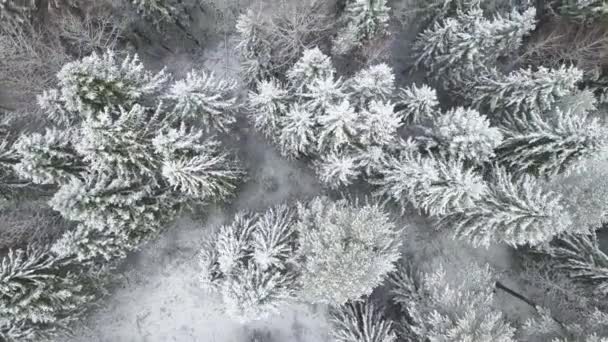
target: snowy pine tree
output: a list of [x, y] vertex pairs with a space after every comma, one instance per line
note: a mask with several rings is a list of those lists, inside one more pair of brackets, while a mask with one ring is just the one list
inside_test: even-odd
[[557, 110], [546, 118], [534, 110], [525, 116], [515, 117], [506, 124], [505, 139], [496, 149], [497, 160], [508, 167], [512, 172], [519, 173], [525, 172], [545, 176], [552, 176], [562, 173], [567, 173], [577, 168], [577, 163], [589, 158], [595, 157], [602, 153], [607, 143], [608, 132], [597, 118], [591, 118], [585, 113]]
[[475, 110], [459, 107], [449, 111], [433, 120], [432, 136], [438, 143], [441, 151], [454, 158], [460, 158], [479, 163], [489, 161], [494, 155], [494, 150], [501, 142], [503, 138], [502, 134], [498, 128], [490, 126], [489, 120]]
[[302, 258], [300, 283], [304, 285], [297, 296], [307, 302], [340, 305], [350, 300], [355, 300], [372, 292], [394, 268], [394, 264], [400, 256], [399, 249], [399, 233], [392, 221], [378, 204], [351, 204], [344, 200], [333, 202], [324, 197], [318, 197], [307, 203], [298, 203], [296, 228], [299, 235], [299, 246], [298, 255]]
[[592, 311], [586, 312], [584, 321], [580, 323], [576, 322], [560, 322], [551, 316], [551, 312], [544, 308], [538, 308], [536, 317], [530, 318], [523, 324], [521, 337], [530, 340], [538, 340], [556, 342], [604, 342], [608, 341], [606, 337], [608, 333], [608, 313], [602, 311], [596, 308]]
[[317, 174], [322, 183], [333, 189], [337, 189], [341, 187], [350, 185], [358, 178], [361, 173], [357, 156], [337, 153], [334, 152], [324, 156], [316, 163]]
[[562, 65], [559, 69], [549, 69], [542, 67], [535, 71], [529, 68], [514, 71], [508, 75], [503, 75], [495, 70], [476, 79], [474, 88], [473, 103], [482, 108], [487, 108], [492, 112], [507, 112], [513, 115], [521, 115], [532, 111], [543, 112], [550, 110], [560, 99], [573, 93], [577, 88], [578, 83], [582, 82], [583, 72], [574, 66], [567, 67]]
[[293, 299], [297, 288], [295, 267], [292, 263], [296, 255], [296, 234], [292, 212], [287, 206], [278, 206], [260, 214], [238, 213], [232, 224], [222, 226], [214, 237], [203, 247], [199, 258], [201, 269], [200, 281], [204, 289], [220, 293], [227, 314], [242, 321], [250, 321], [264, 318], [272, 314], [280, 312], [281, 307]]
[[433, 118], [439, 104], [437, 96], [436, 90], [424, 84], [419, 87], [415, 84], [407, 88], [401, 88], [398, 94], [398, 101], [396, 105], [399, 107], [399, 112], [401, 113], [408, 123], [417, 124], [421, 123], [423, 120]]
[[363, 302], [362, 301], [350, 302], [332, 311], [331, 322], [331, 334], [333, 341], [340, 342], [396, 342], [397, 338], [392, 328], [392, 322], [386, 320], [380, 310], [369, 299]]
[[515, 330], [506, 320], [502, 313], [493, 309], [492, 304], [494, 300], [494, 275], [488, 265], [467, 264], [461, 269], [449, 274], [440, 263], [433, 272], [416, 272], [409, 268], [403, 267], [391, 279], [393, 286], [393, 301], [400, 306], [404, 317], [399, 330], [400, 337], [408, 341], [464, 341], [479, 342], [490, 341], [513, 342]]
[[595, 232], [592, 232], [588, 235], [579, 234], [573, 235], [566, 235], [557, 240], [554, 245], [550, 246], [547, 252], [550, 256], [558, 261], [556, 267], [566, 271], [570, 277], [580, 282], [588, 284], [593, 293], [600, 296], [605, 296], [608, 292], [608, 255], [601, 249]]
[[392, 156], [388, 157], [386, 162], [378, 171], [378, 178], [370, 182], [378, 186], [377, 194], [385, 196], [397, 202], [404, 212], [410, 203], [416, 208], [433, 216], [442, 215], [455, 210], [464, 210], [474, 204], [486, 192], [486, 185], [482, 178], [473, 169], [465, 167], [462, 161], [456, 160], [446, 160], [440, 157], [430, 156], [426, 157], [417, 151], [407, 151], [396, 157]]
[[166, 97], [170, 101], [175, 101], [174, 110], [177, 115], [184, 117], [193, 116], [201, 121], [207, 131], [214, 129], [225, 131], [227, 127], [235, 122], [235, 117], [231, 112], [236, 109], [236, 100], [237, 82], [233, 80], [224, 80], [220, 79], [212, 73], [208, 73], [194, 70], [187, 74], [186, 78], [175, 82], [170, 88]]
[[509, 55], [518, 49], [521, 44], [523, 37], [530, 33], [535, 27], [536, 10], [532, 7], [520, 14], [514, 10], [508, 17], [503, 17], [497, 14], [491, 20], [484, 17], [481, 9], [475, 8], [463, 12], [459, 10], [454, 17], [450, 17], [438, 22], [420, 34], [414, 46], [414, 51], [418, 56], [416, 64], [425, 68], [435, 77], [443, 80], [448, 89], [465, 93], [461, 87], [470, 83], [471, 77], [493, 66], [499, 57]]
[[[193, 118], [203, 110], [215, 118], [203, 115], [201, 122], [222, 129], [228, 123], [234, 121], [227, 107], [233, 105], [235, 100], [228, 95], [234, 88], [234, 83], [221, 81], [209, 75], [190, 74], [186, 80], [177, 82], [172, 88], [164, 87], [169, 77], [163, 72], [154, 74], [146, 70], [136, 56], [119, 59], [109, 52], [100, 56], [94, 55], [67, 64], [58, 74], [60, 88], [43, 95], [39, 101], [56, 126], [48, 129], [45, 134], [34, 133], [22, 136], [14, 145], [21, 158], [14, 168], [19, 175], [36, 183], [58, 185], [58, 190], [51, 200], [51, 205], [67, 219], [79, 223], [77, 230], [68, 233], [58, 245], [66, 255], [68, 247], [81, 248], [70, 252], [84, 262], [85, 255], [104, 259], [110, 255], [119, 256], [153, 236], [174, 217], [180, 208], [189, 203], [221, 200], [230, 195], [243, 174], [231, 156], [220, 150], [218, 141], [204, 138], [205, 129], [198, 129]], [[159, 101], [168, 98], [170, 103], [169, 107]], [[198, 93], [210, 96], [203, 100]], [[108, 241], [92, 241], [93, 237]], [[116, 248], [122, 243], [123, 249]]]
[[86, 291], [78, 274], [66, 271], [64, 265], [68, 261], [60, 257], [55, 257], [44, 249], [36, 246], [30, 246], [26, 249], [11, 250], [0, 261], [0, 323], [0, 336], [7, 341], [32, 341], [42, 339], [67, 328], [67, 324], [79, 318], [85, 304], [89, 302], [93, 297]]
[[387, 4], [387, 0], [347, 0], [344, 16], [344, 27], [341, 28], [333, 42], [333, 52], [336, 54], [345, 54], [360, 46], [366, 42], [383, 36], [388, 34], [389, 16], [390, 9]]
[[501, 242], [515, 246], [522, 245], [537, 245], [549, 241], [555, 236], [565, 232], [570, 228], [571, 219], [562, 206], [560, 195], [544, 191], [533, 178], [526, 176], [514, 180], [502, 169], [497, 169], [494, 173], [493, 181], [489, 183], [487, 190], [473, 205], [456, 211], [450, 212], [439, 219], [439, 226], [447, 230], [453, 230], [455, 238], [464, 239], [476, 246], [488, 246], [493, 243]]

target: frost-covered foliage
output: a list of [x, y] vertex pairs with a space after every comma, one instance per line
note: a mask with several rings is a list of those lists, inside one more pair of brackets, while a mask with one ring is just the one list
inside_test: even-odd
[[55, 257], [44, 249], [36, 246], [31, 246], [23, 250], [11, 250], [1, 259], [0, 266], [0, 338], [4, 341], [36, 341], [53, 336], [56, 332], [64, 331], [69, 323], [79, 318], [85, 303], [89, 302], [93, 298], [85, 288], [79, 274], [66, 271], [65, 266], [68, 261], [60, 257]]
[[241, 70], [244, 80], [248, 83], [266, 79], [270, 76], [276, 76], [284, 74], [301, 56], [303, 52], [316, 46], [326, 40], [335, 24], [335, 4], [331, 1], [304, 0], [302, 1], [283, 1], [278, 3], [268, 2], [250, 7], [239, 16], [236, 23], [236, 50], [241, 60]]
[[183, 19], [188, 16], [187, 12], [188, 8], [183, 1], [179, 0], [130, 0], [136, 11], [146, 18], [153, 21], [157, 25], [163, 22], [178, 22], [181, 26], [186, 25], [188, 21]]
[[508, 167], [510, 171], [517, 173], [527, 172], [541, 176], [554, 176], [561, 173], [567, 173], [579, 167], [581, 162], [588, 158], [597, 157], [605, 150], [608, 139], [608, 131], [596, 117], [590, 117], [587, 113], [567, 111], [556, 109], [555, 111], [546, 115], [542, 115], [535, 111], [528, 112], [527, 115], [513, 117], [505, 126], [505, 139], [496, 150], [497, 161]]
[[566, 174], [560, 174], [551, 178], [546, 182], [545, 187], [554, 192], [559, 193], [562, 197], [562, 202], [572, 219], [572, 227], [578, 232], [587, 232], [601, 227], [603, 223], [608, 222], [608, 203], [606, 200], [608, 197], [608, 161], [604, 155], [600, 157], [578, 162], [576, 166], [579, 170]]
[[395, 267], [394, 263], [399, 259], [400, 233], [386, 212], [377, 204], [352, 204], [345, 200], [334, 202], [324, 197], [318, 197], [307, 203], [298, 203], [297, 210], [298, 221], [296, 226], [299, 236], [299, 254], [303, 260], [301, 266], [302, 270], [301, 281], [303, 287], [299, 295], [305, 301], [316, 303], [325, 303], [340, 305], [371, 293]]
[[440, 216], [454, 211], [465, 210], [474, 204], [485, 194], [487, 187], [482, 177], [471, 168], [466, 166], [462, 161], [457, 159], [447, 160], [445, 158], [431, 155], [425, 157], [419, 151], [403, 151], [399, 156], [389, 156], [378, 171], [379, 177], [371, 182], [378, 186], [377, 194], [385, 196], [397, 202], [404, 211], [410, 203], [416, 208], [433, 216]]
[[261, 319], [280, 312], [286, 304], [296, 301], [311, 303], [323, 302], [339, 305], [370, 293], [394, 267], [393, 264], [399, 257], [396, 227], [381, 208], [375, 205], [354, 206], [345, 201], [333, 202], [326, 198], [316, 198], [308, 203], [297, 203], [297, 210], [292, 210], [285, 205], [274, 207], [263, 213], [238, 213], [232, 223], [221, 227], [217, 232], [203, 247], [199, 259], [202, 270], [200, 280], [205, 289], [219, 293], [228, 314], [242, 321]]
[[282, 306], [295, 298], [297, 269], [295, 264], [296, 250], [296, 233], [292, 212], [287, 206], [278, 206], [261, 214], [239, 213], [231, 224], [222, 226], [212, 239], [206, 243], [201, 252], [199, 260], [202, 269], [200, 279], [203, 288], [220, 294], [228, 314], [233, 317], [242, 321], [262, 319], [271, 314], [278, 313]]
[[525, 177], [515, 183], [508, 179], [504, 172], [499, 171], [494, 183], [490, 185], [489, 190], [484, 197], [468, 210], [453, 213], [441, 219], [440, 225], [454, 228], [456, 225], [456, 236], [472, 241], [475, 245], [487, 245], [493, 242], [501, 241], [516, 245], [528, 243], [537, 244], [548, 240], [566, 229], [570, 229], [570, 215], [561, 215], [562, 205], [561, 197], [552, 192], [544, 193], [531, 178]]
[[[276, 143], [284, 156], [295, 158], [310, 158], [317, 166], [321, 176], [328, 186], [335, 187], [351, 184], [364, 170], [371, 171], [370, 164], [359, 157], [371, 150], [393, 149], [398, 143], [398, 130], [404, 125], [404, 112], [396, 110], [392, 100], [395, 95], [394, 75], [390, 67], [384, 64], [375, 65], [362, 69], [350, 78], [344, 80], [338, 76], [330, 58], [316, 48], [305, 51], [300, 59], [287, 71], [287, 83], [274, 79], [258, 82], [255, 89], [249, 93], [249, 104], [254, 127]], [[417, 104], [413, 98], [407, 108], [411, 112], [422, 110], [424, 99], [419, 99]]]
[[502, 142], [503, 136], [499, 129], [495, 127], [491, 127], [488, 119], [483, 116], [476, 110], [457, 107], [434, 119], [432, 131], [433, 136], [437, 141], [442, 151], [453, 158], [460, 158], [479, 163], [489, 161], [494, 155], [494, 149]]
[[442, 80], [449, 90], [463, 92], [462, 86], [467, 85], [471, 78], [493, 66], [499, 57], [508, 56], [518, 49], [524, 37], [530, 33], [535, 27], [536, 10], [532, 7], [522, 13], [514, 11], [506, 17], [497, 14], [490, 19], [485, 17], [482, 10], [475, 7], [466, 11], [458, 11], [455, 16], [438, 21], [420, 34], [414, 46], [414, 51], [418, 57], [416, 64], [427, 69], [431, 75]]
[[419, 87], [417, 85], [413, 85], [407, 88], [402, 88], [398, 94], [398, 100], [397, 105], [407, 122], [415, 124], [419, 123], [423, 120], [433, 118], [439, 104], [437, 96], [436, 90], [424, 84]]
[[380, 309], [379, 310], [370, 299], [363, 301], [350, 302], [332, 311], [331, 322], [332, 322], [331, 335], [334, 342], [396, 342], [397, 338], [392, 328], [392, 322], [386, 320], [383, 315]]
[[[86, 248], [72, 251], [82, 262], [88, 254], [91, 258], [120, 255], [159, 232], [163, 225], [170, 221], [180, 207], [192, 202], [204, 202], [224, 199], [232, 193], [242, 173], [231, 157], [220, 149], [219, 141], [203, 137], [210, 128], [226, 129], [225, 124], [234, 120], [221, 103], [233, 104], [234, 100], [226, 97], [225, 93], [233, 90], [233, 84], [207, 77], [198, 84], [193, 73], [184, 81], [178, 81], [166, 94], [168, 77], [164, 72], [153, 74], [146, 70], [136, 56], [117, 59], [112, 52], [100, 56], [94, 55], [66, 65], [58, 74], [60, 88], [40, 97], [39, 103], [56, 125], [47, 129], [44, 134], [36, 133], [21, 136], [14, 145], [22, 160], [13, 167], [20, 176], [37, 184], [52, 184], [59, 188], [49, 203], [67, 219], [80, 223], [78, 230], [67, 234], [57, 243], [62, 253], [66, 253], [66, 246]], [[202, 114], [201, 123], [212, 127], [197, 128], [194, 118], [198, 114]], [[169, 98], [173, 106], [162, 105], [161, 98]], [[106, 247], [114, 248], [122, 244], [123, 250], [107, 251]], [[197, 96], [198, 92], [210, 95], [204, 100]], [[50, 93], [56, 98], [52, 103], [48, 102]], [[109, 241], [97, 241], [91, 237], [98, 237]], [[85, 247], [86, 241], [95, 246]]]
[[559, 321], [554, 318], [549, 310], [543, 308], [539, 308], [536, 316], [526, 321], [522, 329], [522, 338], [529, 340], [533, 340], [559, 342], [604, 342], [608, 341], [606, 337], [608, 333], [608, 313], [602, 311], [597, 309], [587, 313], [584, 321], [580, 323], [566, 322]]
[[387, 4], [387, 0], [348, 0], [342, 18], [343, 26], [339, 31], [333, 42], [333, 52], [336, 54], [345, 54], [360, 46], [368, 41], [380, 38], [388, 33], [389, 17], [390, 9]]
[[228, 126], [235, 122], [235, 118], [232, 111], [236, 109], [236, 92], [238, 88], [236, 81], [219, 79], [215, 74], [194, 70], [187, 74], [186, 79], [175, 82], [169, 90], [166, 98], [171, 101], [175, 101], [174, 108], [177, 115], [184, 117], [191, 116], [201, 120], [203, 125], [209, 130], [213, 128], [220, 130], [227, 130]]
[[495, 279], [491, 269], [488, 265], [467, 264], [461, 269], [447, 271], [440, 263], [433, 272], [415, 272], [409, 267], [400, 269], [392, 278], [393, 290], [393, 301], [400, 306], [404, 317], [401, 322], [399, 331], [400, 337], [407, 341], [470, 341], [475, 342], [490, 341], [513, 342], [515, 330], [504, 317], [501, 312], [493, 308]]
[[463, 209], [451, 212], [439, 219], [439, 226], [453, 231], [455, 237], [466, 240], [477, 246], [488, 246], [494, 243], [506, 243], [514, 246], [523, 245], [537, 245], [549, 241], [554, 237], [570, 229], [571, 219], [564, 209], [559, 194], [544, 190], [535, 179], [527, 175], [517, 179], [512, 179], [511, 175], [499, 168], [494, 172], [492, 181], [488, 185], [487, 189], [473, 205]]
[[586, 283], [594, 294], [600, 296], [606, 296], [608, 293], [608, 256], [600, 248], [595, 231], [587, 235], [581, 234], [563, 236], [548, 248], [547, 252], [550, 256], [558, 261], [555, 267], [565, 270], [569, 276], [579, 282]]
[[508, 75], [504, 75], [496, 71], [491, 72], [476, 79], [472, 97], [473, 103], [482, 108], [486, 108], [493, 112], [507, 112], [513, 115], [520, 115], [531, 112], [544, 112], [550, 110], [562, 98], [571, 94], [577, 89], [578, 83], [582, 81], [583, 72], [574, 66], [567, 67], [562, 65], [560, 68], [552, 69], [541, 67], [537, 70], [527, 69], [516, 70]]
[[584, 23], [591, 24], [595, 21], [606, 18], [608, 15], [608, 4], [603, 0], [556, 0], [554, 5], [558, 10], [560, 14]]

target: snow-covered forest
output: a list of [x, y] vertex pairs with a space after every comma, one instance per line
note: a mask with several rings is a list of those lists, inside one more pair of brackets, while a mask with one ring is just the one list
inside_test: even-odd
[[259, 342], [608, 342], [608, 61], [608, 2], [604, 0], [0, 0], [0, 342], [31, 341], [92, 342], [148, 341]]

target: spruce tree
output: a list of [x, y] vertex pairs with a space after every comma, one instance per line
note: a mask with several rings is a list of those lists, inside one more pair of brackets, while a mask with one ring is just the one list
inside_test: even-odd
[[495, 70], [475, 79], [473, 103], [480, 108], [488, 108], [492, 113], [506, 112], [512, 115], [522, 115], [531, 111], [544, 112], [553, 108], [560, 99], [569, 95], [576, 91], [578, 85], [582, 80], [583, 72], [575, 67], [562, 65], [560, 68], [550, 69], [540, 66], [538, 70], [524, 69], [514, 71], [508, 75], [504, 75]]
[[93, 298], [84, 285], [80, 274], [68, 271], [64, 265], [70, 261], [60, 257], [56, 257], [40, 246], [29, 246], [25, 249], [11, 250], [0, 260], [0, 337], [7, 341], [34, 341], [51, 337], [67, 329], [68, 324], [78, 319], [85, 305]]
[[501, 143], [503, 136], [499, 129], [495, 127], [491, 127], [488, 119], [475, 110], [459, 107], [450, 110], [433, 120], [432, 137], [437, 141], [440, 150], [452, 158], [461, 158], [470, 161], [480, 163], [489, 161], [494, 155], [494, 149]]
[[295, 260], [296, 254], [296, 234], [293, 218], [293, 212], [284, 205], [269, 209], [263, 214], [239, 213], [231, 224], [220, 227], [219, 231], [206, 244], [201, 251], [200, 256], [201, 273], [200, 280], [204, 289], [220, 294], [226, 311], [229, 315], [244, 322], [261, 319], [279, 312], [284, 305], [293, 300], [297, 289]]
[[299, 236], [299, 245], [298, 254], [302, 259], [300, 280], [303, 285], [297, 296], [303, 300], [312, 303], [326, 303], [334, 305], [340, 305], [371, 293], [374, 288], [379, 285], [394, 268], [394, 264], [400, 256], [399, 249], [400, 243], [399, 232], [387, 213], [378, 204], [351, 204], [344, 200], [333, 202], [323, 197], [318, 197], [307, 203], [298, 203], [296, 228]]
[[363, 301], [349, 302], [331, 311], [331, 335], [334, 341], [339, 342], [394, 342], [398, 340], [392, 328], [392, 322], [385, 319], [380, 309], [369, 299]]
[[387, 4], [387, 0], [348, 0], [343, 16], [343, 27], [339, 30], [337, 35], [333, 42], [333, 52], [336, 54], [345, 54], [371, 40], [376, 39], [388, 34], [389, 16], [390, 9]]
[[536, 180], [529, 176], [523, 176], [517, 180], [500, 168], [494, 171], [492, 179], [483, 195], [470, 206], [462, 209], [453, 211], [442, 217], [438, 221], [439, 227], [448, 230], [453, 230], [454, 237], [464, 239], [476, 246], [488, 246], [494, 243], [506, 243], [513, 246], [526, 245], [538, 245], [549, 241], [554, 237], [565, 232], [570, 229], [571, 219], [563, 207], [559, 194], [544, 190]]
[[[98, 256], [121, 255], [158, 233], [175, 215], [181, 207], [190, 203], [222, 200], [231, 194], [242, 173], [231, 156], [220, 150], [217, 140], [204, 138], [205, 133], [212, 129], [226, 129], [228, 123], [234, 121], [225, 112], [235, 103], [229, 94], [235, 90], [231, 81], [222, 81], [208, 75], [190, 74], [187, 79], [167, 88], [168, 75], [162, 72], [155, 74], [146, 70], [136, 56], [118, 59], [111, 51], [100, 56], [94, 55], [66, 64], [58, 74], [59, 88], [42, 95], [39, 102], [55, 125], [42, 134], [34, 133], [20, 137], [14, 145], [21, 159], [13, 168], [22, 177], [38, 184], [52, 184], [58, 186], [58, 190], [49, 203], [66, 218], [79, 223], [77, 231], [70, 232], [58, 244], [65, 254], [67, 246], [86, 249], [71, 251], [84, 263], [84, 255]], [[193, 119], [201, 110], [207, 111], [203, 118], [204, 129], [197, 127]], [[111, 250], [122, 243], [124, 251]], [[164, 105], [159, 99], [169, 99], [170, 105]], [[92, 241], [93, 237], [109, 240], [104, 242]]]
[[496, 159], [514, 173], [530, 173], [541, 176], [554, 176], [561, 173], [567, 173], [577, 168], [578, 164], [588, 158], [594, 158], [601, 154], [606, 145], [608, 135], [606, 129], [597, 118], [592, 118], [586, 113], [567, 111], [556, 109], [552, 114], [542, 115], [535, 111], [529, 112], [528, 115], [515, 117], [508, 122], [504, 130], [505, 140], [496, 148]]
[[502, 313], [492, 308], [494, 297], [494, 274], [488, 265], [466, 264], [463, 268], [449, 273], [440, 263], [432, 272], [417, 272], [410, 267], [403, 267], [391, 278], [393, 301], [400, 306], [403, 318], [398, 330], [400, 337], [407, 341], [473, 341], [477, 342], [492, 341], [514, 342], [515, 329], [508, 323]]
[[426, 68], [433, 77], [440, 78], [448, 89], [466, 95], [466, 89], [462, 89], [463, 86], [470, 87], [471, 77], [480, 73], [495, 65], [500, 57], [507, 56], [517, 50], [521, 44], [523, 38], [535, 28], [535, 9], [531, 7], [523, 13], [513, 12], [506, 17], [497, 14], [491, 19], [485, 18], [481, 9], [473, 8], [466, 11], [458, 11], [456, 15], [434, 23], [432, 27], [425, 30], [420, 34], [414, 46], [414, 50], [418, 57], [415, 65]]
[[479, 200], [486, 190], [486, 185], [481, 176], [472, 169], [465, 166], [461, 160], [447, 160], [441, 157], [431, 156], [423, 156], [419, 151], [405, 151], [399, 156], [388, 156], [385, 163], [378, 171], [378, 178], [370, 182], [378, 186], [377, 194], [388, 197], [398, 203], [402, 211], [405, 211], [410, 204], [421, 211], [433, 216], [440, 216], [456, 210], [465, 210]]

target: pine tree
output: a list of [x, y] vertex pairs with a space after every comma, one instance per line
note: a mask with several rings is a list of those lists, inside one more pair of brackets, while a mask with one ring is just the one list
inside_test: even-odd
[[388, 34], [389, 16], [390, 9], [387, 5], [387, 0], [349, 0], [346, 4], [344, 16], [344, 27], [340, 29], [337, 36], [333, 42], [333, 49], [335, 54], [345, 54], [360, 46], [366, 42], [383, 36]]
[[605, 127], [602, 126], [597, 118], [589, 118], [586, 113], [579, 113], [557, 109], [550, 117], [544, 117], [533, 111], [522, 117], [516, 117], [506, 124], [505, 139], [496, 150], [497, 160], [507, 166], [512, 172], [519, 173], [525, 172], [545, 176], [554, 176], [561, 173], [567, 173], [577, 168], [577, 163], [585, 159], [595, 157], [600, 154], [606, 145], [608, 135]]
[[359, 71], [351, 78], [346, 83], [349, 91], [357, 95], [355, 99], [358, 106], [363, 106], [371, 100], [381, 101], [386, 101], [391, 99], [395, 90], [395, 77], [392, 68], [386, 64], [382, 63], [381, 64], [373, 65]]
[[394, 271], [394, 264], [400, 256], [399, 249], [400, 244], [398, 231], [388, 215], [376, 204], [351, 204], [344, 200], [333, 202], [323, 197], [318, 197], [307, 203], [298, 203], [296, 228], [299, 235], [299, 246], [298, 254], [302, 259], [300, 281], [303, 287], [297, 296], [307, 302], [339, 305], [371, 293], [373, 289], [381, 283], [389, 272]]
[[359, 117], [355, 110], [351, 105], [348, 100], [343, 100], [341, 103], [329, 106], [325, 112], [317, 117], [317, 121], [321, 127], [318, 139], [318, 145], [317, 149], [321, 151], [337, 151], [346, 145], [351, 145], [361, 129], [361, 124], [359, 121]]
[[571, 220], [568, 214], [564, 212], [560, 196], [554, 193], [544, 191], [534, 179], [529, 176], [524, 176], [514, 180], [502, 169], [498, 169], [494, 172], [493, 181], [489, 183], [487, 190], [472, 206], [448, 213], [439, 219], [439, 227], [452, 230], [455, 238], [464, 239], [476, 246], [488, 246], [493, 243], [506, 243], [513, 246], [524, 245], [537, 245], [549, 241], [557, 235], [565, 232], [570, 228]]
[[[58, 74], [60, 89], [45, 94], [40, 101], [56, 126], [49, 129], [44, 135], [37, 133], [22, 136], [14, 145], [21, 158], [14, 168], [18, 174], [37, 183], [58, 185], [58, 190], [49, 203], [66, 218], [79, 224], [77, 230], [68, 232], [60, 244], [63, 254], [77, 256], [83, 263], [88, 256], [96, 260], [106, 259], [110, 256], [123, 256], [127, 251], [154, 236], [176, 215], [179, 209], [190, 203], [223, 200], [235, 190], [236, 182], [244, 175], [233, 159], [219, 148], [219, 141], [203, 138], [205, 131], [190, 123], [200, 107], [185, 104], [188, 99], [176, 96], [176, 91], [188, 85], [199, 91], [219, 92], [232, 84], [208, 78], [195, 85], [194, 75], [172, 87], [169, 94], [165, 93], [168, 76], [163, 72], [155, 74], [146, 71], [136, 56], [119, 60], [109, 52], [101, 56], [93, 55], [66, 65]], [[212, 108], [216, 114], [225, 109], [216, 103], [209, 102], [204, 105], [207, 110]], [[170, 97], [171, 106], [164, 106], [160, 99]], [[226, 118], [221, 124], [235, 120]]]
[[398, 110], [403, 116], [408, 123], [414, 124], [418, 124], [425, 120], [434, 117], [436, 112], [438, 111], [439, 102], [438, 102], [436, 90], [424, 84], [419, 87], [415, 84], [407, 88], [401, 88], [398, 94], [398, 101], [396, 105], [399, 109]]
[[193, 70], [187, 74], [186, 78], [175, 82], [170, 88], [166, 97], [170, 101], [174, 101], [175, 103], [173, 108], [177, 115], [183, 117], [193, 116], [201, 121], [207, 131], [214, 129], [224, 131], [236, 121], [231, 112], [235, 110], [237, 98], [235, 96], [238, 86], [236, 81], [218, 79], [214, 73], [207, 73], [203, 71]]
[[602, 311], [596, 308], [592, 311], [586, 312], [584, 321], [580, 323], [567, 322], [565, 323], [556, 321], [551, 315], [550, 311], [544, 308], [539, 308], [536, 317], [527, 320], [522, 327], [522, 338], [556, 342], [604, 342], [608, 341], [606, 337], [608, 333], [608, 313]]
[[65, 330], [68, 324], [78, 318], [86, 304], [93, 298], [82, 284], [79, 274], [66, 271], [64, 265], [68, 261], [62, 258], [56, 257], [39, 247], [30, 245], [27, 249], [19, 250], [9, 250], [8, 254], [1, 259], [0, 266], [0, 323], [0, 335], [8, 341], [27, 340], [39, 340]]
[[443, 265], [439, 264], [432, 273], [418, 273], [409, 268], [402, 268], [391, 279], [393, 286], [393, 301], [400, 306], [404, 317], [401, 323], [400, 337], [408, 341], [470, 341], [474, 342], [491, 341], [514, 342], [514, 330], [500, 312], [493, 309], [492, 304], [494, 297], [494, 275], [488, 265], [467, 264], [461, 269], [448, 274]]
[[578, 83], [582, 82], [583, 72], [574, 66], [567, 67], [562, 65], [559, 69], [549, 69], [541, 66], [535, 71], [529, 68], [515, 71], [508, 75], [504, 75], [496, 71], [491, 72], [476, 79], [474, 88], [473, 103], [482, 108], [488, 108], [491, 112], [506, 111], [512, 115], [521, 115], [532, 111], [543, 112], [550, 110], [560, 99], [573, 93], [577, 88]]
[[322, 157], [316, 164], [317, 174], [321, 182], [333, 189], [337, 189], [351, 184], [358, 178], [361, 173], [357, 157], [341, 153], [334, 152]]
[[561, 174], [553, 177], [549, 180], [545, 182], [544, 187], [549, 190], [558, 193], [562, 196], [562, 202], [566, 210], [572, 218], [572, 233], [581, 234], [587, 233], [600, 227], [606, 222], [608, 222], [608, 206], [605, 199], [608, 198], [608, 160], [603, 156], [600, 158], [595, 158], [579, 162], [577, 164], [578, 171], [567, 174]]
[[320, 79], [331, 79], [335, 76], [336, 72], [330, 57], [326, 55], [317, 47], [304, 51], [301, 57], [290, 69], [287, 73], [287, 77], [291, 84], [299, 88], [309, 84], [314, 81]]
[[463, 12], [458, 10], [455, 17], [450, 17], [438, 22], [420, 34], [414, 46], [414, 50], [418, 57], [415, 65], [424, 67], [435, 77], [443, 80], [448, 89], [466, 94], [461, 87], [468, 85], [471, 81], [470, 77], [484, 71], [495, 64], [499, 57], [506, 56], [517, 50], [521, 44], [523, 37], [530, 33], [535, 27], [535, 9], [532, 7], [520, 14], [514, 10], [507, 18], [496, 14], [491, 20], [484, 17], [481, 9], [475, 8]]
[[[82, 59], [66, 64], [58, 74], [60, 92], [62, 100], [65, 104], [66, 111], [83, 115], [87, 113], [102, 110], [106, 107], [115, 108], [119, 106], [128, 107], [159, 93], [168, 80], [168, 76], [164, 71], [154, 74], [146, 70], [137, 56], [127, 56], [119, 61], [113, 52], [109, 51], [99, 56], [95, 53]], [[43, 107], [44, 110], [52, 109]], [[49, 113], [53, 115], [57, 113]]]
[[350, 302], [332, 311], [331, 321], [332, 323], [331, 330], [331, 334], [333, 341], [340, 342], [395, 342], [397, 338], [392, 328], [392, 323], [384, 318], [380, 310], [369, 299], [363, 302], [362, 301]]
[[296, 256], [295, 243], [296, 236], [292, 211], [285, 206], [278, 206], [260, 214], [238, 213], [232, 224], [223, 226], [202, 250], [199, 258], [202, 271], [200, 279], [202, 285], [206, 290], [220, 293], [227, 313], [231, 316], [242, 321], [247, 321], [261, 319], [280, 311], [281, 307], [293, 299], [297, 288], [296, 271], [292, 262]]
[[559, 268], [567, 271], [570, 277], [580, 282], [588, 284], [595, 295], [604, 296], [608, 293], [608, 256], [601, 250], [595, 231], [587, 235], [580, 234], [563, 236], [553, 245], [549, 247], [548, 254], [559, 262], [555, 265]]
[[259, 81], [256, 83], [255, 90], [249, 91], [248, 101], [251, 112], [250, 118], [252, 119], [255, 129], [261, 132], [267, 137], [272, 137], [275, 132], [279, 131], [281, 119], [287, 108], [287, 103], [289, 99], [288, 91], [276, 79], [272, 79]]
[[387, 158], [387, 162], [379, 171], [379, 178], [370, 182], [378, 186], [377, 194], [385, 196], [397, 202], [404, 212], [410, 203], [416, 208], [433, 216], [442, 215], [455, 210], [464, 210], [472, 205], [486, 192], [486, 185], [482, 178], [474, 170], [465, 167], [462, 161], [456, 160], [449, 161], [433, 156], [425, 157], [416, 151], [407, 151], [397, 157], [391, 156]]
[[501, 142], [503, 137], [499, 129], [495, 127], [491, 127], [488, 119], [484, 117], [476, 110], [459, 107], [448, 111], [442, 115], [433, 120], [432, 136], [438, 143], [441, 151], [454, 158], [460, 158], [479, 163], [489, 161], [494, 155], [494, 150]]
[[605, 18], [608, 13], [608, 4], [603, 0], [562, 0], [557, 2], [560, 14], [584, 23], [590, 24], [599, 19]]
[[85, 164], [80, 159], [71, 143], [74, 138], [72, 131], [65, 131], [52, 128], [46, 130], [45, 134], [35, 133], [28, 135], [22, 135], [15, 143], [13, 148], [21, 158], [14, 168], [15, 172], [22, 178], [31, 180], [34, 184], [62, 184], [77, 177], [84, 169]]
[[402, 127], [404, 122], [403, 117], [399, 112], [394, 111], [394, 105], [389, 102], [384, 102], [372, 100], [369, 105], [362, 109], [359, 114], [361, 123], [361, 127], [358, 139], [360, 144], [367, 146], [389, 146], [396, 142], [398, 136], [398, 129]]

